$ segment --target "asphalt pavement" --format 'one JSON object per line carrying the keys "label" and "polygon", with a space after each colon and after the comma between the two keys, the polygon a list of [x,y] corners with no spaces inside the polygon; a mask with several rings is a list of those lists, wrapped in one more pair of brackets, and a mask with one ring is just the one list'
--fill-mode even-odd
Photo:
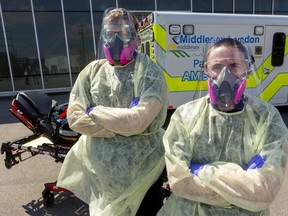
{"label": "asphalt pavement", "polygon": [[[55,193],[54,204],[48,208],[44,207],[43,203],[42,192],[44,189],[44,184],[48,182],[54,182],[57,178],[61,167],[61,163],[56,163],[54,159],[48,155],[40,155],[32,156],[25,152],[22,162],[14,166],[10,169],[6,169],[4,162],[4,155],[0,155],[0,216],[25,216],[29,215],[34,216],[58,216],[89,215],[88,206],[83,202],[69,192]],[[8,111],[12,100],[11,96],[6,98],[0,98],[0,144],[5,141],[12,141],[33,134],[28,129],[13,116]],[[270,209],[272,216],[284,216],[288,215],[288,173],[287,171],[284,183],[276,199],[273,203]],[[68,93],[67,93],[49,95],[59,103],[68,102]],[[279,110],[287,126],[288,124],[288,107],[280,107]]]}
{"label": "asphalt pavement", "polygon": [[[0,155],[0,216],[25,216],[29,215],[34,216],[71,216],[76,215],[80,216],[89,215],[89,209],[87,205],[69,192],[65,192],[55,193],[54,200],[54,204],[48,208],[44,207],[43,202],[42,193],[45,183],[55,182],[59,173],[61,167],[61,163],[56,163],[53,157],[39,154],[32,157],[30,153],[23,153],[23,161],[9,169],[6,169],[4,162],[5,155]],[[26,136],[32,135],[32,132],[16,119],[8,110],[10,108],[12,97],[7,97],[5,98],[0,98],[0,139],[1,143],[7,141],[13,141]],[[49,95],[60,104],[63,103],[68,102],[69,93],[67,93]]]}

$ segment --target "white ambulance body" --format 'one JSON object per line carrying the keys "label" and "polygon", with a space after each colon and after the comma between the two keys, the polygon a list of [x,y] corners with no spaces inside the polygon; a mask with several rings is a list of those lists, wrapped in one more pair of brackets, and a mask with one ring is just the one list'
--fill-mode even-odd
{"label": "white ambulance body", "polygon": [[153,12],[140,23],[141,52],[145,53],[162,68],[169,88],[169,108],[174,109],[182,104],[200,97],[207,94],[207,77],[203,72],[203,60],[207,47],[225,37],[235,38],[241,42],[246,46],[253,56],[255,61],[255,72],[254,76],[251,75],[247,81],[247,91],[252,94],[276,106],[284,105],[288,105],[288,16],[260,15],[218,14],[191,13],[173,12],[158,12]]}

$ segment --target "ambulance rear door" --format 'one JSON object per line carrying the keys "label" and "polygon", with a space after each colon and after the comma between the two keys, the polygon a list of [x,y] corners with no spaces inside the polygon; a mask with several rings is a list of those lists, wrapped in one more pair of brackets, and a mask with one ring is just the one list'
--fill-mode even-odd
{"label": "ambulance rear door", "polygon": [[261,94],[258,96],[262,99],[274,105],[288,105],[288,58],[287,54],[288,50],[288,26],[266,26],[264,32],[265,30],[265,41],[264,52],[264,61],[262,67],[262,73]]}

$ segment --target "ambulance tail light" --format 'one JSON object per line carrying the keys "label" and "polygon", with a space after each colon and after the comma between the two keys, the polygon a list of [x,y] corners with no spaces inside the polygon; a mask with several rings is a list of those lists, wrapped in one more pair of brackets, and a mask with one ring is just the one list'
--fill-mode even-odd
{"label": "ambulance tail light", "polygon": [[142,29],[144,24],[143,19],[140,23],[139,27],[140,31]]}

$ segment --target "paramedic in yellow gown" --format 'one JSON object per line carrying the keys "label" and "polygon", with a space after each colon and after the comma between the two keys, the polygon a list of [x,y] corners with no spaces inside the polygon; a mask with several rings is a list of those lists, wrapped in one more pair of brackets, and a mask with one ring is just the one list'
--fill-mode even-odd
{"label": "paramedic in yellow gown", "polygon": [[187,103],[179,107],[173,114],[169,125],[164,135],[165,158],[169,182],[172,191],[171,195],[156,216],[182,216],[209,215],[213,216],[250,215],[269,215],[269,207],[275,198],[283,182],[287,158],[287,129],[277,109],[271,105],[245,92],[246,79],[251,72],[251,63],[247,50],[242,44],[232,38],[226,38],[211,46],[206,55],[204,66],[204,70],[208,77],[208,95]]}
{"label": "paramedic in yellow gown", "polygon": [[125,9],[119,8],[106,11],[103,21],[101,35],[103,42],[103,49],[106,59],[96,60],[87,65],[80,73],[71,91],[67,116],[70,128],[82,134],[78,141],[67,154],[59,175],[57,185],[71,191],[82,200],[89,204],[90,215],[97,216],[112,216],[119,215],[123,216],[144,215],[155,215],[161,206],[152,213],[144,213],[151,211],[151,208],[144,208],[144,212],[137,212],[140,205],[148,189],[158,181],[156,188],[160,193],[162,182],[160,177],[165,165],[163,144],[162,139],[164,132],[162,126],[165,120],[167,111],[167,88],[164,76],[160,67],[156,64],[146,55],[135,52],[138,41],[137,30],[137,20]]}

